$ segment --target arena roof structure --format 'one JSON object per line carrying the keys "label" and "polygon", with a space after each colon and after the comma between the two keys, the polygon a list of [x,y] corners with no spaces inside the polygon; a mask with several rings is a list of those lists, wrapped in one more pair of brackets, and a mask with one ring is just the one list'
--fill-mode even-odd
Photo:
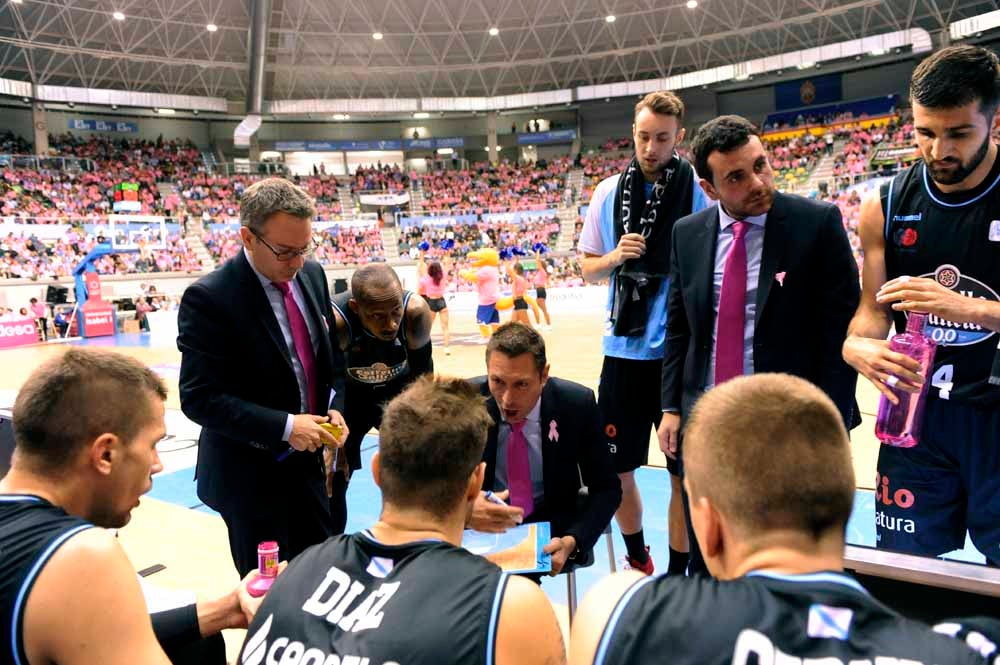
{"label": "arena roof structure", "polygon": [[[253,26],[264,26],[262,96],[270,100],[467,97],[491,97],[660,78],[883,34],[919,28],[932,35],[946,33],[953,23],[996,10],[999,3],[973,0],[548,0],[193,0],[0,0],[0,77],[34,84],[221,98],[232,101],[248,98],[253,76]],[[253,18],[259,6],[267,16]]]}

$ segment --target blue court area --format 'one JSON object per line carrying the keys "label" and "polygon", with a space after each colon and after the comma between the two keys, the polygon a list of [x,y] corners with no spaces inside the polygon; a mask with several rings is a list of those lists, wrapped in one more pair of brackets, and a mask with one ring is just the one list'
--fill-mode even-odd
{"label": "blue court area", "polygon": [[[667,471],[659,468],[644,467],[637,470],[636,475],[645,507],[644,533],[659,571],[665,570],[668,556],[668,538],[666,512],[671,490]],[[357,472],[352,479],[347,496],[349,511],[347,527],[348,532],[363,530],[373,524],[379,517],[381,502],[380,494],[370,474],[369,462],[378,445],[377,435],[369,435],[364,439],[362,456],[365,468]],[[201,504],[195,492],[194,467],[156,476],[149,496],[188,508],[215,514],[211,509]],[[874,505],[874,493],[869,490],[856,490],[854,511],[847,530],[849,544],[871,547],[875,546]],[[595,583],[610,572],[606,546],[602,538],[595,548],[595,564],[577,572],[578,593],[582,596]],[[567,604],[567,592],[565,576],[543,579],[543,588],[553,602]],[[967,541],[965,550],[950,554],[949,558],[982,563],[984,558]],[[619,530],[613,520],[613,542],[617,558],[624,556],[624,547]]]}

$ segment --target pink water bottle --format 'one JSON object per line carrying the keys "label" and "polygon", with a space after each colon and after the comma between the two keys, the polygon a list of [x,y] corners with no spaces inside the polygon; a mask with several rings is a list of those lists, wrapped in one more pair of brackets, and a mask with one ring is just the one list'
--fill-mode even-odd
{"label": "pink water bottle", "polygon": [[265,595],[272,585],[278,574],[279,556],[279,547],[276,541],[265,541],[258,544],[258,575],[247,584],[248,593],[255,598]]}
{"label": "pink water bottle", "polygon": [[927,318],[927,313],[913,312],[909,313],[905,332],[892,336],[889,345],[890,350],[903,354],[919,362],[924,382],[919,393],[910,393],[896,387],[889,387],[900,402],[894,405],[883,394],[880,400],[876,424],[876,436],[883,444],[898,447],[909,448],[917,445],[921,436],[923,415],[928,387],[928,381],[937,345],[935,341],[924,334],[924,328]]}

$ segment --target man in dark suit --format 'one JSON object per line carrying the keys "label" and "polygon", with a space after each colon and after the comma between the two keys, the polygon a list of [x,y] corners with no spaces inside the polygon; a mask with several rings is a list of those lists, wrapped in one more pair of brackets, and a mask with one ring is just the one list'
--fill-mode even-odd
{"label": "man in dark suit", "polygon": [[[736,376],[764,372],[785,372],[808,380],[827,392],[849,428],[859,421],[855,402],[856,374],[842,359],[839,352],[860,297],[858,271],[837,206],[775,192],[770,164],[755,127],[739,116],[722,116],[701,126],[692,144],[702,189],[719,204],[679,220],[673,231],[665,358],[662,372],[661,399],[664,414],[658,433],[664,454],[678,457],[682,421],[705,390]],[[704,571],[703,563],[692,546],[691,571]]]}
{"label": "man in dark suit", "polygon": [[[615,513],[621,499],[621,486],[602,436],[599,414],[593,391],[577,383],[550,377],[543,338],[532,328],[521,323],[507,323],[493,334],[486,349],[487,376],[471,380],[487,398],[487,409],[494,422],[489,432],[483,459],[486,464],[483,488],[510,502],[507,506],[489,501],[483,493],[475,504],[469,527],[485,531],[503,531],[520,522],[550,521],[552,540],[544,549],[552,555],[552,574],[558,574],[569,561],[583,562]],[[580,487],[585,485],[590,492],[581,502]]]}
{"label": "man in dark suit", "polygon": [[241,198],[241,238],[245,249],[219,269],[190,286],[184,293],[178,315],[178,346],[182,354],[179,388],[183,413],[201,426],[196,474],[199,499],[220,513],[226,523],[234,562],[242,575],[256,567],[258,542],[277,540],[283,557],[290,558],[333,534],[321,450],[324,445],[340,445],[349,432],[337,439],[321,427],[322,423],[345,424],[339,412],[330,410],[333,358],[329,332],[333,325],[329,294],[322,266],[305,258],[315,249],[310,220],[316,213],[311,197],[288,181],[272,177],[249,186]]}

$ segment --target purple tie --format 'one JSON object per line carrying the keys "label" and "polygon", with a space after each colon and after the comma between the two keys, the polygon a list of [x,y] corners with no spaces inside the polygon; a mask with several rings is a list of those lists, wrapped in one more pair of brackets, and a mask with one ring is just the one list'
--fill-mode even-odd
{"label": "purple tie", "polygon": [[291,329],[294,347],[305,374],[308,394],[307,402],[309,413],[315,413],[316,382],[314,353],[307,325],[302,313],[294,299],[289,283],[272,283],[282,293],[284,305]]}
{"label": "purple tie", "polygon": [[507,443],[507,464],[509,496],[510,505],[523,508],[525,518],[532,513],[534,508],[533,493],[528,452],[528,445],[523,430],[526,420],[519,423],[510,423],[511,431]]}
{"label": "purple tie", "polygon": [[714,385],[718,385],[732,378],[743,375],[744,367],[744,338],[747,272],[747,260],[744,234],[749,224],[743,221],[737,221],[732,225],[733,239],[725,264],[718,312]]}

